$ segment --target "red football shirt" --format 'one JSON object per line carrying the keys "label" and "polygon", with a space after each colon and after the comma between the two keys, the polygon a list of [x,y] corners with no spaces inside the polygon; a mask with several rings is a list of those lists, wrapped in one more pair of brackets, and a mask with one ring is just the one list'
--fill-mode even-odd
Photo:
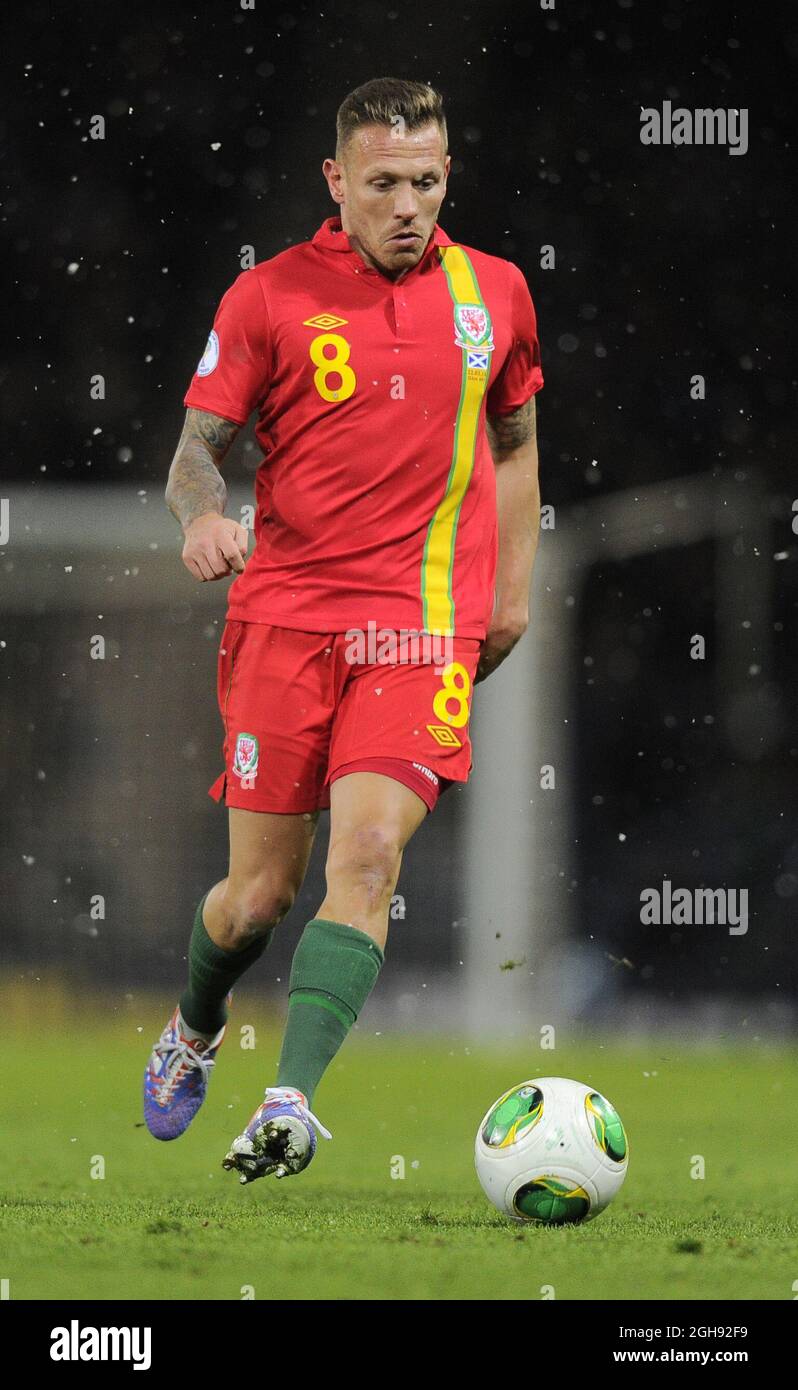
{"label": "red football shirt", "polygon": [[513,412],[543,386],[534,308],[522,273],[508,261],[454,244],[438,226],[420,262],[396,283],[368,266],[351,246],[337,219],[328,218],[313,238],[241,273],[221,301],[203,358],[185,396],[185,404],[243,424],[257,410],[256,436],[264,454],[256,479],[255,549],[229,591],[228,617],[320,633],[384,627],[483,638],[493,608],[497,537],[494,467],[485,429],[485,416]]}

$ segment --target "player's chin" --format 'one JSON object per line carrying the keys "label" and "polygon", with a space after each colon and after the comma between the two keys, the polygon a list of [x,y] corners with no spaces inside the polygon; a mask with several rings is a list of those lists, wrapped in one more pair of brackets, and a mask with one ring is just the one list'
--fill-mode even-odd
{"label": "player's chin", "polygon": [[391,268],[406,268],[414,266],[421,258],[424,248],[424,243],[420,238],[406,243],[392,241],[387,244],[387,260]]}

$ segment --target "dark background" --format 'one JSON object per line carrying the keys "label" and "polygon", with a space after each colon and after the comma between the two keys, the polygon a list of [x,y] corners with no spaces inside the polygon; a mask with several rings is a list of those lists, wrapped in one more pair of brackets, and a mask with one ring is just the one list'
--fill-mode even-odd
{"label": "dark background", "polygon": [[[742,691],[720,692],[711,657],[715,607],[712,544],[590,567],[571,664],[574,672],[579,944],[633,961],[635,971],[613,975],[614,986],[685,999],[692,991],[792,998],[798,855],[796,835],[796,547],[791,522],[796,457],[795,366],[789,286],[794,278],[794,167],[790,164],[798,23],[790,7],[614,0],[603,3],[412,3],[204,5],[29,5],[12,17],[4,42],[2,173],[8,293],[1,342],[2,480],[34,489],[119,483],[158,502],[182,418],[182,398],[221,295],[238,273],[241,246],[253,244],[258,261],[311,234],[331,209],[319,165],[333,151],[335,109],[352,86],[379,74],[431,80],[446,96],[453,171],[440,221],[451,237],[517,261],[527,275],[537,307],[546,385],[538,407],[543,501],[565,511],[627,489],[698,474],[749,502],[752,525],[766,513],[774,545],[760,560],[773,569],[767,625],[772,664]],[[84,621],[38,604],[4,622],[4,932],[12,962],[61,962],[115,981],[150,979],[154,951],[165,980],[178,980],[195,898],[224,870],[224,820],[203,797],[219,756],[212,692],[215,636],[206,615],[185,614],[176,540],[174,584],[159,610],[126,614],[125,643],[137,660],[123,669],[87,670]],[[456,948],[459,795],[453,793],[411,849],[405,941],[409,962],[446,966]],[[682,885],[748,885],[758,929],[730,950],[722,934],[699,947],[678,932],[648,937],[638,921],[637,886],[669,876]],[[668,99],[688,107],[748,107],[749,153],[736,158],[721,147],[650,148],[639,143],[639,109]],[[86,894],[135,881],[137,874],[158,881],[145,907],[119,886],[116,932],[88,934]],[[144,745],[165,709],[193,749],[174,759],[174,733],[153,760]],[[259,456],[244,437],[228,473],[249,486]],[[709,661],[686,660],[688,635],[707,634]],[[312,910],[320,879],[318,862],[295,919]],[[706,376],[707,400],[691,402],[688,378]],[[88,378],[104,374],[108,398],[92,402]],[[555,245],[556,270],[540,270],[540,245]],[[94,113],[107,120],[105,141],[87,138]],[[443,874],[433,849],[441,839],[452,846]],[[735,718],[719,718],[719,699],[735,698]],[[635,828],[633,861],[616,836]],[[750,633],[752,665],[765,634]],[[109,749],[96,751],[104,720]]]}

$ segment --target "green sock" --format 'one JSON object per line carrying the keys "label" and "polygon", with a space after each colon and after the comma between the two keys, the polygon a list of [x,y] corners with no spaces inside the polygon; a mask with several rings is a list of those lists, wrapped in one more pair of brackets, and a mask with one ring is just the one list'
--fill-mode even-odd
{"label": "green sock", "polygon": [[383,951],[371,937],[350,925],[315,918],[307,924],[294,954],[290,976],[288,1018],[279,1062],[277,1084],[301,1090],[311,1105],[314,1092],[325,1070],[340,1048],[370,993],[384,960]]}
{"label": "green sock", "polygon": [[179,1002],[180,1013],[185,1023],[194,1031],[216,1034],[227,1020],[226,997],[233,985],[264,952],[274,932],[274,927],[268,929],[243,950],[231,951],[219,947],[209,936],[203,922],[203,909],[207,893],[197,908],[189,948],[189,983]]}

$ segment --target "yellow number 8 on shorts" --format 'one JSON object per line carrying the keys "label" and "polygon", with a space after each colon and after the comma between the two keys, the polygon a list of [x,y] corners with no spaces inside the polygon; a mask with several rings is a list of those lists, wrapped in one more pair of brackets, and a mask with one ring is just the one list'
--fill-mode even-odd
{"label": "yellow number 8 on shorts", "polygon": [[[440,721],[456,728],[461,728],[467,724],[469,716],[468,698],[471,692],[471,681],[467,670],[460,662],[453,662],[446,666],[441,674],[442,686],[433,699],[433,711]],[[450,708],[455,705],[454,713]]]}

